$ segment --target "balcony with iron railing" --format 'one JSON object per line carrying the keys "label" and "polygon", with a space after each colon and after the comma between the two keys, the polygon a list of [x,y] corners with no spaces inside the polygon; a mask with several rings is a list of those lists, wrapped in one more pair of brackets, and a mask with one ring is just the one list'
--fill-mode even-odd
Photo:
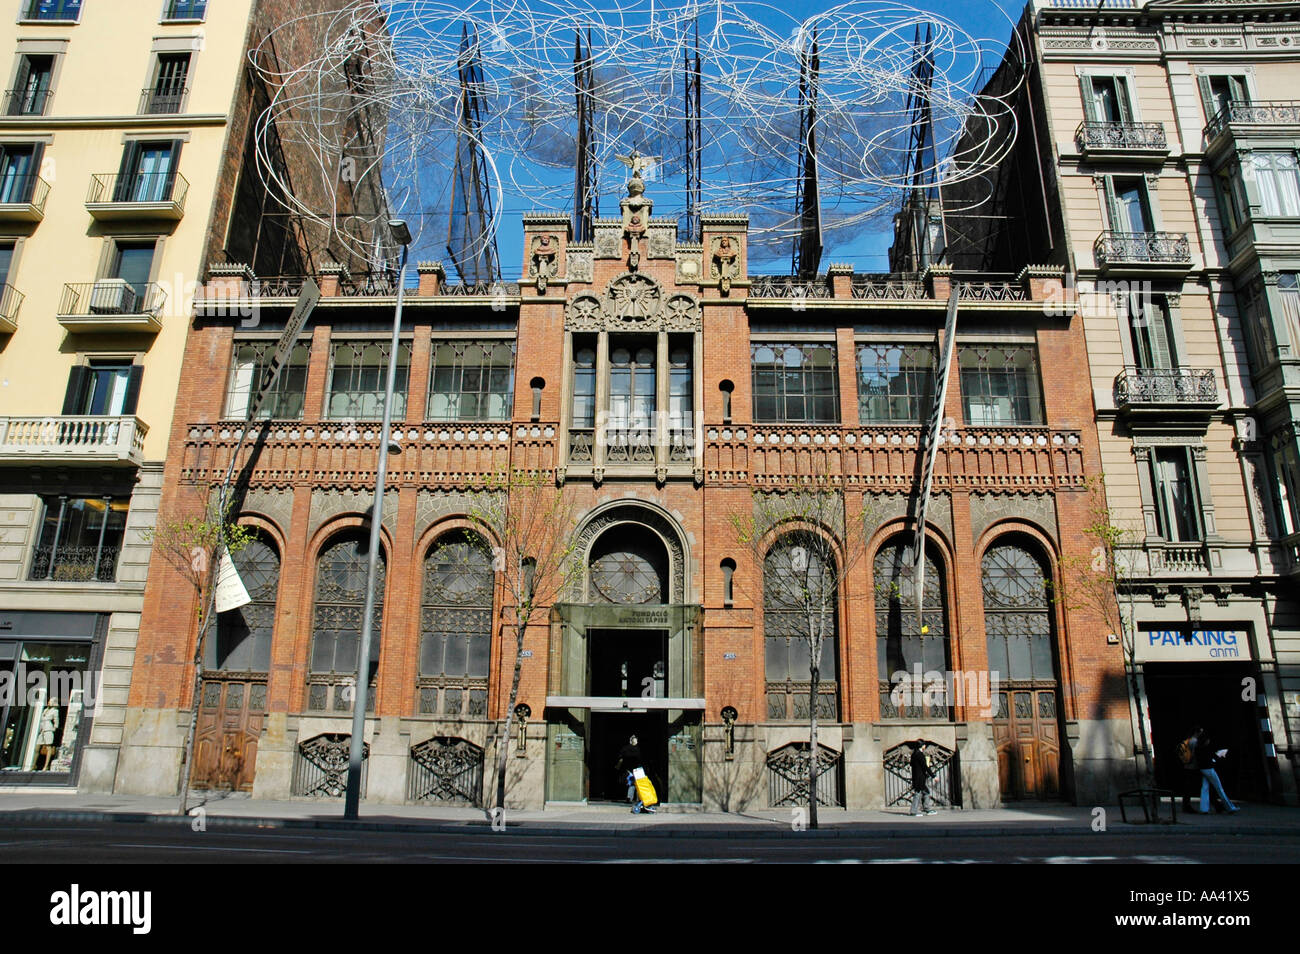
{"label": "balcony with iron railing", "polygon": [[176,114],[181,112],[188,92],[188,88],[170,87],[160,89],[151,87],[142,90],[138,112],[142,115],[159,115]]}
{"label": "balcony with iron railing", "polygon": [[135,416],[61,416],[41,417],[0,417],[0,464],[95,465],[140,466],[144,459],[144,440],[149,427]]}
{"label": "balcony with iron railing", "polygon": [[66,284],[57,315],[58,322],[67,330],[74,333],[85,332],[155,333],[161,330],[161,313],[167,297],[164,288],[157,283],[133,284],[119,278],[105,278],[94,282]]}
{"label": "balcony with iron railing", "polygon": [[1149,369],[1128,367],[1115,378],[1115,397],[1117,408],[1131,412],[1156,411],[1166,415],[1174,409],[1190,412],[1208,412],[1220,404],[1214,371],[1210,369]]}
{"label": "balcony with iron railing", "polygon": [[49,183],[38,175],[34,174],[0,176],[0,223],[39,223],[43,219],[50,188]]}
{"label": "balcony with iron railing", "polygon": [[12,333],[16,331],[18,313],[24,300],[25,296],[10,284],[0,284],[0,333]]}
{"label": "balcony with iron railing", "polygon": [[21,19],[30,21],[74,23],[78,21],[82,5],[82,0],[24,0]]}
{"label": "balcony with iron railing", "polygon": [[1163,124],[1158,122],[1085,121],[1078,126],[1075,136],[1077,146],[1085,159],[1119,158],[1129,162],[1142,159],[1161,160],[1169,153],[1167,138]]}
{"label": "balcony with iron railing", "polygon": [[1094,242],[1094,256],[1098,268],[1104,272],[1144,273],[1149,272],[1184,272],[1191,268],[1192,258],[1188,233],[1162,232],[1138,232],[1104,231]]}
{"label": "balcony with iron railing", "polygon": [[12,117],[23,116],[39,116],[44,115],[52,91],[48,89],[37,88],[9,89],[5,95],[5,114]]}
{"label": "balcony with iron railing", "polygon": [[171,171],[163,172],[120,174],[97,174],[92,177],[86,201],[86,209],[97,221],[115,221],[139,219],[161,219],[178,221],[183,217],[189,183],[183,176]]}
{"label": "balcony with iron railing", "polygon": [[1231,133],[1233,127],[1251,127],[1251,132],[1270,127],[1285,127],[1284,131],[1290,135],[1300,135],[1300,111],[1300,100],[1287,101],[1232,101],[1223,106],[1210,120],[1203,132],[1208,148],[1226,133]]}

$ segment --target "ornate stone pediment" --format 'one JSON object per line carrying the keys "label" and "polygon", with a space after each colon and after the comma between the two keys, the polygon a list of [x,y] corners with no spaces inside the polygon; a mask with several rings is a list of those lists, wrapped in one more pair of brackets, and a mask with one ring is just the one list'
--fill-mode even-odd
{"label": "ornate stone pediment", "polygon": [[629,272],[618,276],[609,282],[602,296],[588,291],[575,295],[566,306],[565,325],[569,331],[660,331],[699,331],[701,323],[701,310],[698,300],[690,295],[678,292],[665,297],[659,283],[644,274]]}

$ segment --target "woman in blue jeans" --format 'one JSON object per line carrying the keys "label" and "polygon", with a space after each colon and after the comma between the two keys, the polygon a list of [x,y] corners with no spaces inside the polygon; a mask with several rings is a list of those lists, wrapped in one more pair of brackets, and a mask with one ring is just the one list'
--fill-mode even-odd
{"label": "woman in blue jeans", "polygon": [[1211,786],[1227,813],[1234,814],[1240,810],[1234,805],[1225,793],[1220,779],[1214,767],[1217,760],[1211,741],[1203,729],[1198,736],[1195,751],[1196,765],[1202,777],[1200,801],[1200,813],[1209,814]]}

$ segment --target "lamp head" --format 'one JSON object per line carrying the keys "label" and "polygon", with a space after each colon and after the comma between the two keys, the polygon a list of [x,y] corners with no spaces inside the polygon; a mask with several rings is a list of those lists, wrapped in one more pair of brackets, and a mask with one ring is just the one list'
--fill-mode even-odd
{"label": "lamp head", "polygon": [[401,219],[392,219],[387,223],[395,241],[397,241],[399,245],[406,246],[410,244],[412,240],[412,236],[406,221]]}

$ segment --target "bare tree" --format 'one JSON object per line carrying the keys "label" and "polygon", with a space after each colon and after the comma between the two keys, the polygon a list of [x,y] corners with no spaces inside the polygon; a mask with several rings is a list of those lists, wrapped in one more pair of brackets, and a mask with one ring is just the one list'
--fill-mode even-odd
{"label": "bare tree", "polygon": [[498,739],[495,806],[504,812],[509,741],[519,694],[526,629],[540,609],[550,607],[567,591],[581,570],[575,534],[577,508],[572,492],[556,486],[551,478],[538,473],[517,471],[497,479],[490,487],[474,494],[469,517],[484,528],[490,540],[481,541],[488,549],[507,604],[502,615],[508,615],[515,632],[513,673],[504,722]]}
{"label": "bare tree", "polygon": [[186,815],[200,698],[207,633],[215,613],[216,592],[223,554],[236,554],[247,546],[253,535],[248,528],[229,522],[230,504],[221,512],[223,494],[215,493],[189,510],[179,506],[170,515],[160,517],[147,536],[155,551],[176,569],[194,593],[197,630],[194,652],[190,718],[182,764],[178,814]]}
{"label": "bare tree", "polygon": [[781,493],[753,491],[751,512],[731,515],[738,542],[749,550],[751,572],[741,579],[755,603],[763,606],[765,638],[781,635],[802,642],[807,654],[809,682],[807,704],[810,742],[807,770],[809,827],[818,827],[817,792],[820,753],[818,735],[822,667],[834,667],[833,653],[828,656],[828,639],[833,639],[847,576],[865,550],[860,520],[846,516],[844,495],[840,490],[817,486]]}
{"label": "bare tree", "polygon": [[1127,686],[1136,716],[1140,747],[1144,755],[1141,767],[1135,766],[1139,786],[1149,787],[1153,774],[1145,722],[1141,712],[1137,675],[1136,642],[1137,638],[1132,581],[1136,556],[1135,545],[1142,535],[1136,528],[1121,525],[1116,522],[1106,500],[1104,474],[1088,480],[1089,503],[1088,522],[1083,531],[1093,544],[1089,557],[1065,555],[1061,560],[1062,582],[1054,598],[1063,608],[1094,613],[1120,640],[1125,660]]}

